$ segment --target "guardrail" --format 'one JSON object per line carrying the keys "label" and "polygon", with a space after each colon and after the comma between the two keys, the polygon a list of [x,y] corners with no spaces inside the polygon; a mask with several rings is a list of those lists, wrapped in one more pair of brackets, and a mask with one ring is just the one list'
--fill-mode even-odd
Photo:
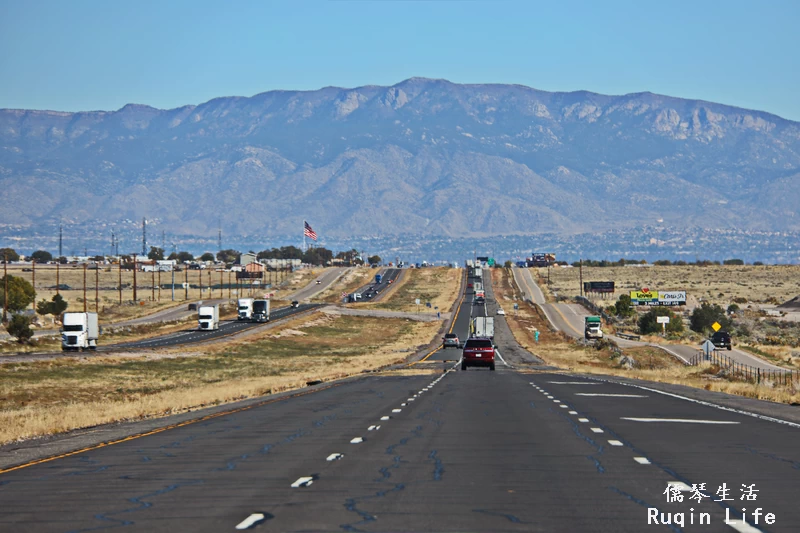
{"label": "guardrail", "polygon": [[640,335],[633,334],[627,333],[622,333],[618,332],[614,334],[616,335],[615,336],[625,339],[632,340],[640,340]]}
{"label": "guardrail", "polygon": [[615,323],[616,319],[614,316],[610,315],[603,309],[596,305],[588,299],[584,297],[580,296],[574,297],[575,302],[583,306],[593,313],[600,316],[608,323]]}
{"label": "guardrail", "polygon": [[793,370],[777,370],[763,369],[740,363],[721,353],[716,350],[708,355],[702,350],[689,360],[690,365],[697,365],[703,362],[708,362],[723,369],[733,377],[756,383],[760,383],[763,381],[771,381],[777,384],[787,385],[796,382],[800,382],[800,372]]}

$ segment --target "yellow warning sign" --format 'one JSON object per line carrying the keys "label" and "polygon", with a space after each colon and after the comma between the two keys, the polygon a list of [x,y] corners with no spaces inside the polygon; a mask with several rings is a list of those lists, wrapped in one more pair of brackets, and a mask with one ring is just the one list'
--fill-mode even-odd
{"label": "yellow warning sign", "polygon": [[719,331],[722,327],[718,322],[714,322],[716,323],[712,324],[712,328],[715,332]]}

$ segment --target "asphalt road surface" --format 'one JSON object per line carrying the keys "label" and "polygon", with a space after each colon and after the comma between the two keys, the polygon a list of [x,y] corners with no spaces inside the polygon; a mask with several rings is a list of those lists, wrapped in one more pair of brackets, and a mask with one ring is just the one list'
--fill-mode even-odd
{"label": "asphalt road surface", "polygon": [[303,288],[288,296],[284,299],[290,300],[307,301],[326,289],[349,270],[349,268],[343,267],[337,267],[335,268],[327,269]]}
{"label": "asphalt road surface", "polygon": [[[721,409],[711,402],[584,375],[547,371],[502,333],[503,318],[497,320],[495,337],[506,364],[499,363],[496,371],[472,368],[456,372],[457,362],[427,362],[416,367],[436,370],[426,375],[366,376],[329,384],[160,431],[43,462],[0,471],[0,531],[26,532],[145,531],[334,531],[641,532],[645,531],[750,532],[794,532],[800,523],[800,507],[796,504],[800,466],[800,424],[752,414],[767,403],[740,398],[738,409]],[[475,313],[494,313],[490,293],[487,310],[464,298],[454,329]],[[744,507],[750,524],[727,525],[724,518],[740,519]],[[671,525],[661,524],[661,513],[671,513]],[[759,507],[758,525],[752,513]],[[683,501],[666,501],[676,495]]]}
{"label": "asphalt road surface", "polygon": [[393,283],[398,280],[402,273],[402,269],[396,268],[386,268],[376,272],[376,274],[380,274],[382,278],[380,283],[376,283],[373,276],[372,280],[368,283],[352,292],[359,293],[362,295],[361,301],[379,301],[383,297],[383,293],[390,288]]}

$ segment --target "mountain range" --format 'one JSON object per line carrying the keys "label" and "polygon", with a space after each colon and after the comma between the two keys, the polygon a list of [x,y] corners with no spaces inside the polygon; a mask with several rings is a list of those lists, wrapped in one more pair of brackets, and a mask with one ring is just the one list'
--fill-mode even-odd
{"label": "mountain range", "polygon": [[67,112],[1,109],[0,119],[0,225],[36,229],[60,220],[76,225],[148,219],[179,234],[210,236],[222,226],[227,234],[272,236],[299,234],[304,219],[320,234],[336,237],[410,234],[452,236],[524,235],[544,232],[579,233],[656,224],[677,228],[693,226],[764,231],[800,230],[800,124],[771,114],[707,102],[644,93],[610,96],[586,92],[547,92],[516,85],[467,85],[414,77],[390,87],[368,86],[351,89],[329,87],[313,91],[271,91],[251,97],[225,97],[166,111],[132,103],[117,111]]}

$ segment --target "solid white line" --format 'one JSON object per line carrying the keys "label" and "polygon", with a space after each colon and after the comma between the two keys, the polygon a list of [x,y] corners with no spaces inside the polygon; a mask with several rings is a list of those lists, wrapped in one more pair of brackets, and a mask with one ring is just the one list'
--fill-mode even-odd
{"label": "solid white line", "polygon": [[626,420],[638,422],[661,422],[684,423],[707,424],[741,424],[737,421],[720,421],[710,420],[688,419],[653,418],[620,417],[622,420]]}
{"label": "solid white line", "polygon": [[292,488],[296,488],[310,486],[313,482],[313,478],[311,477],[301,477],[293,483],[291,485]]}
{"label": "solid white line", "polygon": [[576,415],[578,414],[577,411],[569,411],[569,414],[572,415]]}
{"label": "solid white line", "polygon": [[597,433],[603,433],[603,430],[600,428],[593,427],[591,428],[590,428],[592,432]]}
{"label": "solid white line", "polygon": [[608,440],[608,443],[613,446],[623,446],[623,444],[621,441],[615,440]]}
{"label": "solid white line", "polygon": [[599,383],[587,382],[566,382],[552,381],[547,382],[552,384],[569,385],[600,385]]}
{"label": "solid white line", "polygon": [[507,362],[504,360],[502,356],[498,350],[495,350],[496,355],[498,356],[505,366],[509,366]]}
{"label": "solid white line", "polygon": [[325,460],[329,462],[334,461],[343,458],[343,454],[339,453],[331,453]]}
{"label": "solid white line", "polygon": [[579,422],[584,423],[588,423],[589,421],[589,419],[587,418],[578,418]]}
{"label": "solid white line", "polygon": [[743,410],[727,407],[712,403],[687,397],[681,395],[658,390],[649,387],[621,382],[598,379],[599,381],[617,384],[640,389],[655,393],[680,399],[701,405],[748,416],[766,421],[787,425],[796,428],[800,429],[800,424],[784,420]]}
{"label": "solid white line", "polygon": [[649,460],[647,458],[643,457],[635,457],[633,458],[637,463],[642,464],[651,464]]}
{"label": "solid white line", "polygon": [[259,521],[264,520],[265,516],[266,515],[259,513],[252,514],[243,521],[236,525],[235,529],[240,530],[248,529]]}
{"label": "solid white line", "polygon": [[586,392],[576,392],[574,396],[601,396],[607,398],[648,398],[640,394],[605,394]]}
{"label": "solid white line", "polygon": [[363,443],[363,438],[361,437],[355,437],[357,438],[353,438],[350,442],[352,444],[356,444]]}

